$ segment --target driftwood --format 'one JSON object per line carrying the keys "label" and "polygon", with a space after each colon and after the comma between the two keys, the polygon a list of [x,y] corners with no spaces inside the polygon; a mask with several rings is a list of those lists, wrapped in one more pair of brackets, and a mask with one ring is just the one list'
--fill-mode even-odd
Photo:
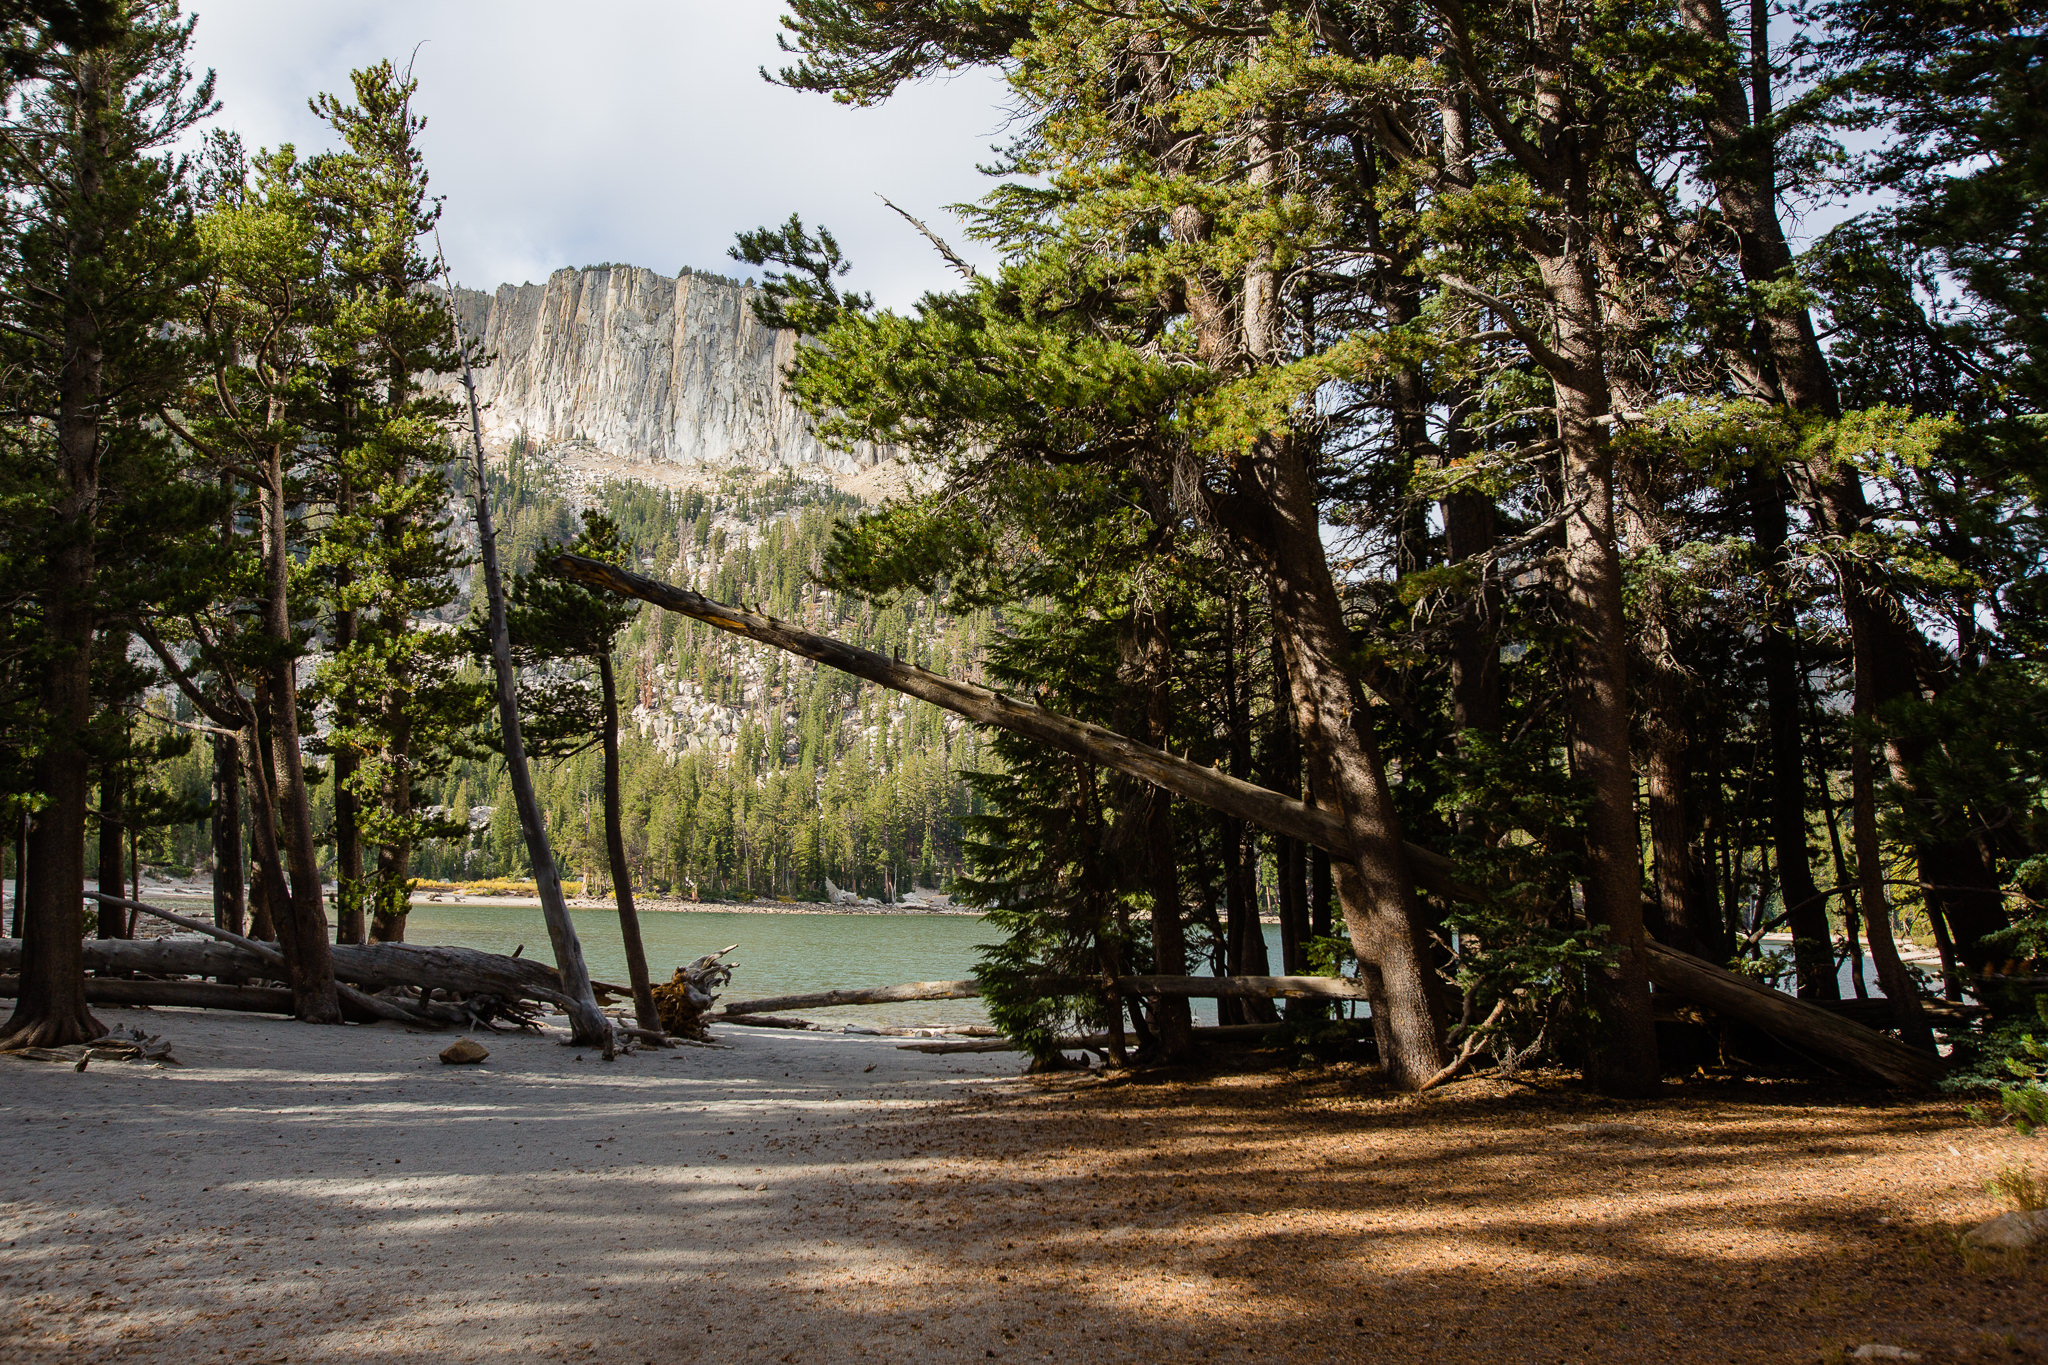
{"label": "driftwood", "polygon": [[[85,983],[86,1000],[93,1004],[133,1006],[182,1006],[289,1016],[294,1012],[291,992],[286,988],[223,984],[214,982],[87,977]],[[0,998],[15,998],[19,991],[19,976],[0,974]],[[18,940],[6,940],[15,947],[18,959]]]}
{"label": "driftwood", "polygon": [[726,1003],[714,1018],[730,1018],[741,1015],[777,1013],[788,1010],[914,1001],[974,998],[980,994],[978,983],[970,980],[915,982],[885,987],[848,989],[773,997]]}
{"label": "driftwood", "polygon": [[698,1042],[707,1041],[706,1018],[716,1002],[716,991],[729,982],[734,966],[721,960],[738,947],[737,943],[715,953],[704,955],[685,967],[678,968],[671,982],[651,988],[663,1030],[676,1037]]}
{"label": "driftwood", "polygon": [[1939,1079],[1946,1070],[1941,1060],[1861,1025],[1654,941],[1648,943],[1647,964],[1651,981],[1657,987],[1764,1030],[1862,1074],[1896,1086],[1922,1089]]}
{"label": "driftwood", "polygon": [[758,1014],[745,1014],[728,1017],[719,1014],[706,1022],[720,1022],[738,1026],[778,1029],[807,1030],[813,1027],[812,1022],[805,1019],[774,1015]]}

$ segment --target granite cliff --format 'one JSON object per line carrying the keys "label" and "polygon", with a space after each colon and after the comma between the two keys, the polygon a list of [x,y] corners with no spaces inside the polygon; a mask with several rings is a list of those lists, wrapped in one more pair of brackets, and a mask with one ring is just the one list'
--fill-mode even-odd
{"label": "granite cliff", "polygon": [[542,284],[502,285],[492,294],[458,288],[455,309],[467,336],[480,339],[491,360],[478,374],[487,444],[501,448],[520,436],[545,449],[578,447],[620,460],[705,468],[798,469],[843,478],[880,463],[886,453],[869,447],[850,452],[827,449],[783,390],[781,377],[798,344],[795,334],[762,327],[749,306],[754,291],[722,276],[687,271],[675,279],[638,267],[609,265],[556,271]]}

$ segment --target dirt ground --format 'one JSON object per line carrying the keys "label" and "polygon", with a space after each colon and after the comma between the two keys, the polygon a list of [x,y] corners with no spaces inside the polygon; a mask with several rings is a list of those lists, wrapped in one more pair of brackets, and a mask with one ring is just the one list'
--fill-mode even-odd
{"label": "dirt ground", "polygon": [[1230,1077],[1091,1074],[1020,1080],[1013,1055],[921,1056],[884,1040],[727,1029],[730,1050],[638,1053],[611,1064],[543,1038],[492,1038],[484,1067],[439,1067],[440,1038],[386,1027],[330,1029],[190,1012],[105,1010],[106,1023],[165,1034],[187,1066],[0,1064],[0,1361],[795,1362],[802,1361],[1722,1362],[1838,1360],[1865,1343],[1911,1348],[1929,1361],[2048,1359],[2048,1263],[1966,1257],[1957,1234],[2002,1209],[1984,1181],[2017,1160],[2048,1176],[2048,1143],[1974,1125],[1952,1103],[1892,1100],[1789,1083],[1674,1087],[1661,1101],[1624,1108],[1553,1082],[1470,1081],[1421,1098],[1380,1093],[1366,1071],[1339,1066]]}

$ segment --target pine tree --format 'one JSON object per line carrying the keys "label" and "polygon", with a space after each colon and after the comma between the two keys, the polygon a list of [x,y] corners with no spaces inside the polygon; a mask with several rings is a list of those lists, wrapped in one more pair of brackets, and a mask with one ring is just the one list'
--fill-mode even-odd
{"label": "pine tree", "polygon": [[[333,393],[327,428],[335,509],[314,558],[329,580],[338,629],[318,682],[320,696],[334,708],[331,739],[339,781],[353,800],[336,811],[355,826],[342,834],[342,919],[352,924],[358,887],[367,884],[375,941],[403,940],[414,848],[424,839],[466,834],[466,824],[435,815],[420,799],[422,785],[461,754],[489,706],[460,634],[423,625],[455,600],[464,556],[449,535],[448,439],[455,404],[426,387],[427,375],[451,373],[459,364],[423,243],[438,217],[417,139],[425,121],[410,110],[416,83],[386,62],[352,73],[354,103],[319,95],[311,107],[340,137],[343,149],[310,160],[305,183],[335,277],[333,315],[319,342]],[[374,873],[364,877],[348,863],[359,840],[378,848]]]}
{"label": "pine tree", "polygon": [[29,575],[42,657],[38,703],[47,727],[35,743],[33,787],[41,804],[28,845],[31,874],[24,937],[21,995],[3,1034],[9,1047],[75,1042],[103,1031],[84,1006],[80,914],[90,767],[84,745],[92,724],[91,654],[100,615],[101,519],[116,502],[112,451],[141,432],[142,420],[183,380],[187,346],[168,330],[196,260],[183,162],[166,149],[211,110],[210,83],[194,84],[182,62],[192,27],[171,4],[133,3],[120,8],[118,28],[101,36],[51,32],[37,48],[0,139],[0,177],[20,191],[16,224],[5,240],[0,272],[14,410],[47,422],[24,453],[42,515],[13,532],[36,537],[20,564]]}

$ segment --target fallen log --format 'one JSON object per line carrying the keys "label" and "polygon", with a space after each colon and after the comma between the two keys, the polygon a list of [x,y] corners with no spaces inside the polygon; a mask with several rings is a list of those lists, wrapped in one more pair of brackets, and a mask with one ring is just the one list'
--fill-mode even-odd
{"label": "fallen log", "polygon": [[1362,983],[1350,978],[1314,976],[1233,976],[1219,977],[1133,976],[1117,978],[1118,990],[1142,996],[1168,996],[1198,998],[1315,998],[1345,1000],[1367,1000],[1368,994]]}
{"label": "fallen log", "polygon": [[1908,1046],[1867,1027],[1767,987],[1703,960],[1651,941],[1647,945],[1647,963],[1651,984],[1735,1019],[1752,1024],[1824,1058],[1891,1085],[1917,1089],[1933,1085],[1947,1069],[1941,1059]]}
{"label": "fallen log", "polygon": [[813,1028],[812,1022],[804,1019],[762,1014],[745,1014],[728,1018],[721,1016],[712,1021],[726,1023],[736,1026],[779,1029],[806,1030]]}
{"label": "fallen log", "polygon": [[[132,1006],[180,1006],[289,1016],[294,1012],[291,992],[286,988],[224,984],[213,982],[88,977],[85,982],[86,1000],[93,1004]],[[19,996],[19,976],[0,974],[0,999]]]}
{"label": "fallen log", "polygon": [[[254,957],[236,946],[209,940],[180,938],[137,940],[115,939],[86,939],[82,945],[85,970],[91,972],[123,974],[140,973],[158,976],[195,976],[268,975]],[[0,973],[18,972],[22,946],[19,939],[0,939]]]}
{"label": "fallen log", "polygon": [[713,1020],[741,1015],[776,1013],[789,1010],[914,1001],[973,998],[979,995],[978,982],[969,980],[915,982],[885,987],[845,989],[730,1002],[708,1017]]}

